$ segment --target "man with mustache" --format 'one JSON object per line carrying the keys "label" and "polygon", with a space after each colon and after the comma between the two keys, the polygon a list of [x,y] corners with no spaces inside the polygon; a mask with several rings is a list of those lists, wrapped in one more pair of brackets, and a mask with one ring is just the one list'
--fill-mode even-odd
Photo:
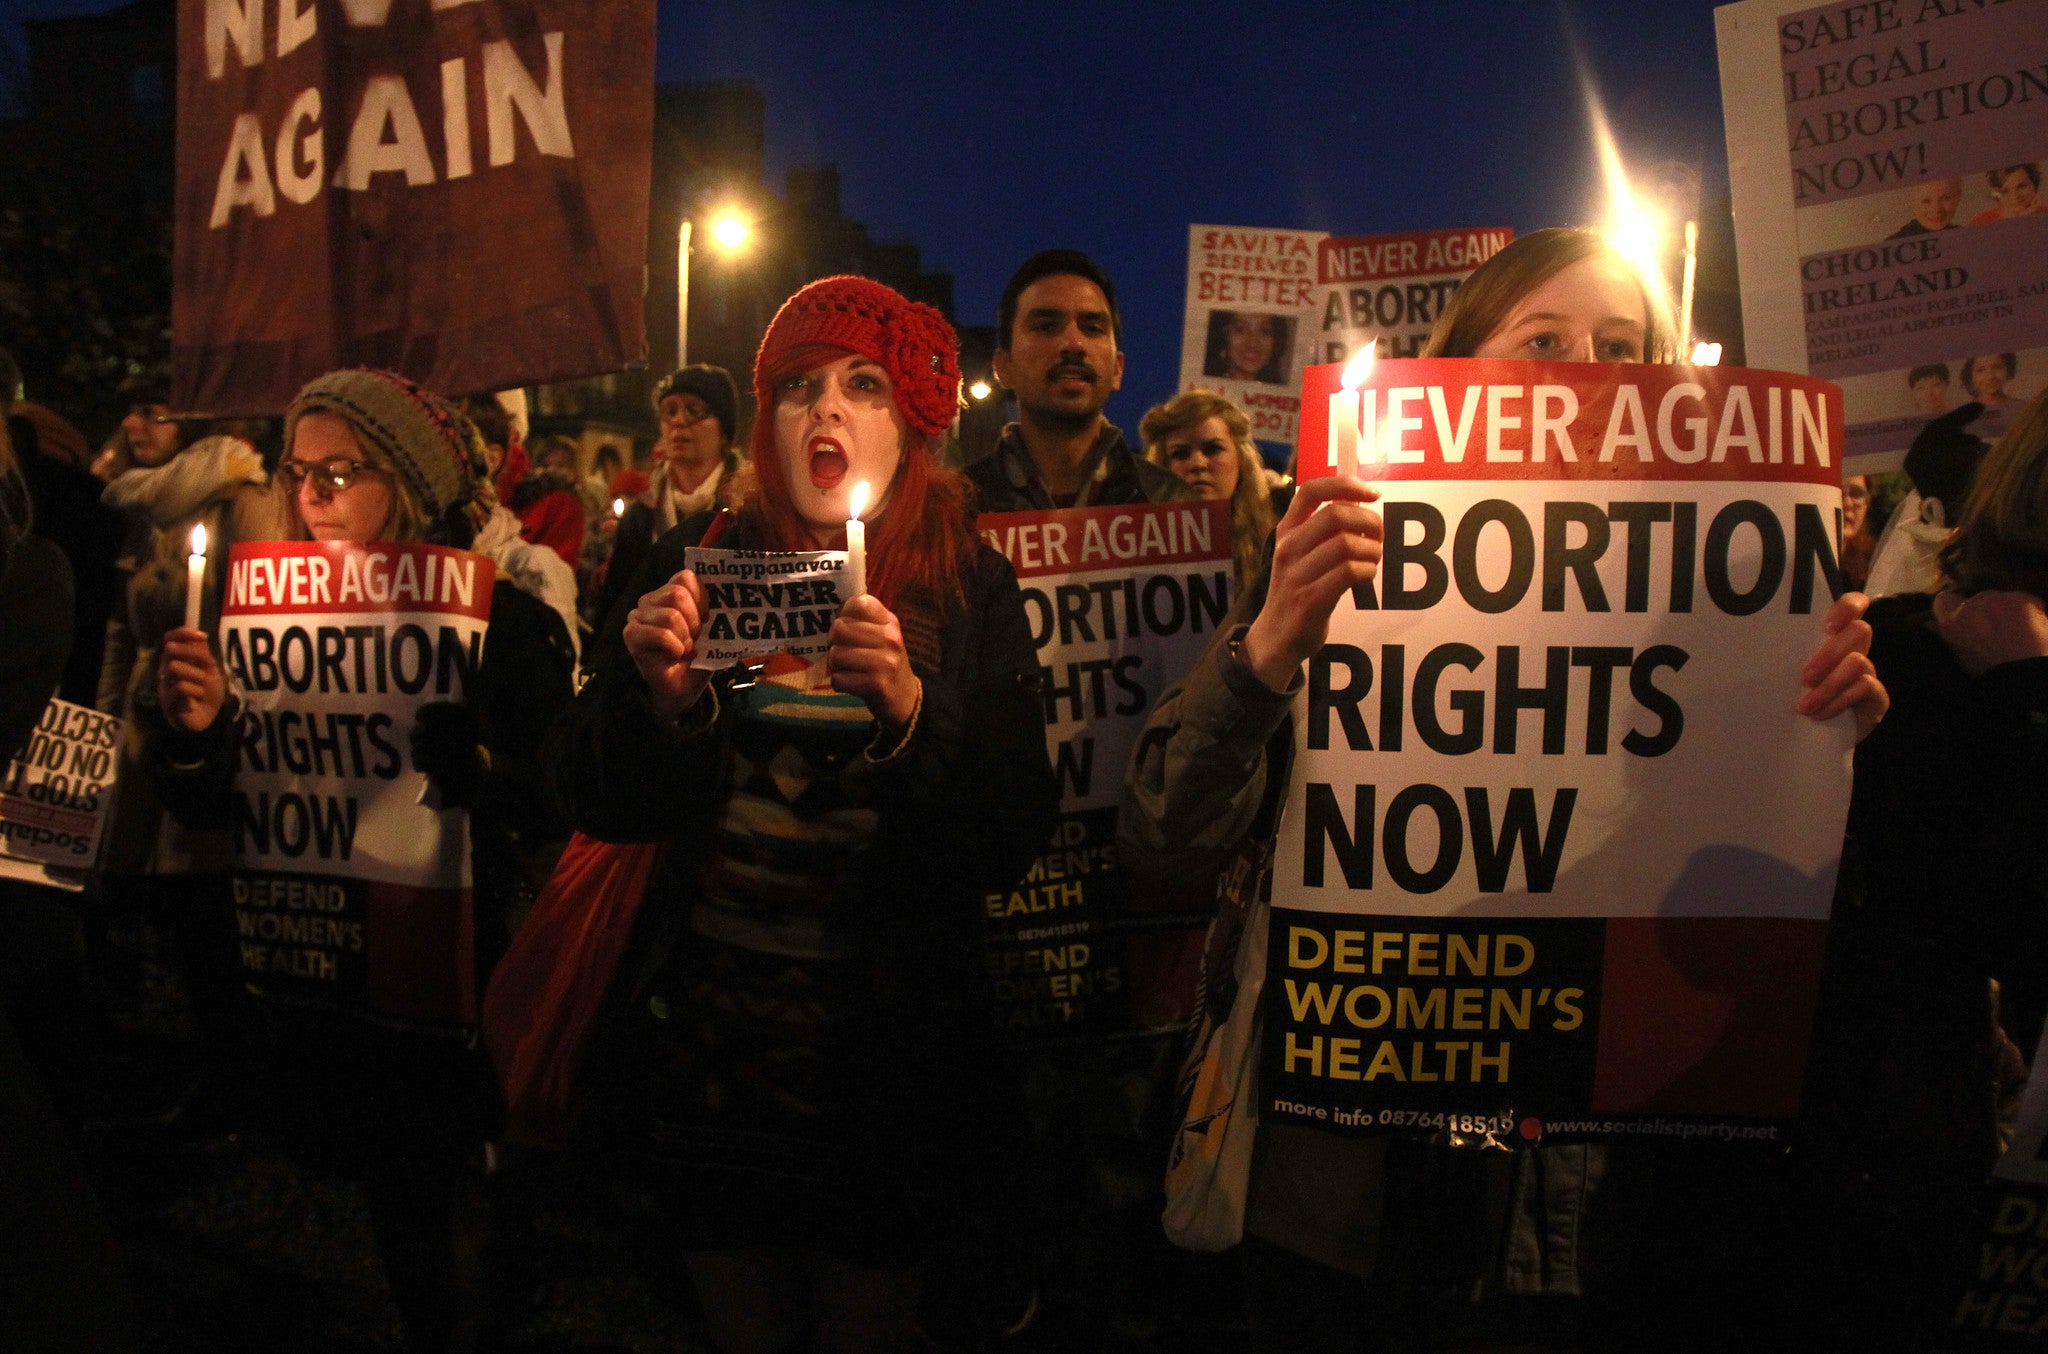
{"label": "man with mustache", "polygon": [[977,487],[979,510],[989,512],[1153,502],[1192,497],[1192,492],[1176,477],[1136,455],[1103,412],[1110,395],[1120,387],[1124,365],[1113,283],[1095,260],[1074,249],[1048,249],[1028,258],[1006,285],[1000,301],[995,377],[1017,397],[1018,421],[1007,426],[993,452],[965,468]]}
{"label": "man with mustache", "polygon": [[[987,1226],[1017,1251],[995,1266],[1001,1278],[964,1268],[955,1281],[978,1321],[997,1331],[1033,1317],[1042,1295],[1054,1327],[1082,1312],[1111,1312],[1121,1323],[1156,1320],[1156,1298],[1144,1277],[1173,1262],[1157,1223],[1163,1142],[1150,1137],[1132,1107],[1150,1103],[1171,1070],[1171,1039],[1110,1044],[1091,1042],[1030,1052],[1019,1087],[1032,1128],[1023,1170],[1006,1181],[992,1181]],[[1053,249],[1034,254],[1012,276],[1000,297],[995,376],[1016,397],[1018,413],[991,453],[964,468],[976,488],[976,509],[982,513],[1123,505],[1195,498],[1195,491],[1176,476],[1136,454],[1102,411],[1124,375],[1119,316],[1110,277],[1079,250]],[[1056,1257],[1091,1256],[1085,1265]]]}

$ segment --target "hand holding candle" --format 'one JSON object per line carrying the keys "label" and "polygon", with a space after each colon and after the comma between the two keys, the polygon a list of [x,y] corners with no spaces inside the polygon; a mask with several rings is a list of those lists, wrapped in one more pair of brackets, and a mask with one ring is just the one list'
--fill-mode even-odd
{"label": "hand holding candle", "polygon": [[194,526],[189,538],[190,544],[184,623],[186,628],[196,629],[200,627],[206,563],[207,530],[202,522]]}
{"label": "hand holding candle", "polygon": [[868,503],[870,488],[868,481],[860,481],[854,485],[851,496],[847,532],[849,596],[857,597],[867,594],[866,571],[865,526],[862,515]]}

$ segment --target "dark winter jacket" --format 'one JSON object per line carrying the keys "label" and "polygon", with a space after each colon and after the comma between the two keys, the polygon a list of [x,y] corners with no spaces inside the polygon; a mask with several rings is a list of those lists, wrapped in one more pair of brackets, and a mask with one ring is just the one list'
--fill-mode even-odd
{"label": "dark winter jacket", "polygon": [[1911,594],[1880,599],[1867,614],[1875,633],[1870,655],[1892,698],[1888,715],[1857,750],[1855,784],[1801,1126],[1801,1153],[1838,1185],[1856,1210],[1905,1228],[1930,1226],[1969,1207],[2003,1145],[2001,1114],[2010,1107],[2013,1047],[2032,1056],[2048,1004],[2048,657],[2006,663],[1975,679],[1964,672],[1934,626],[1929,595]]}
{"label": "dark winter jacket", "polygon": [[33,731],[59,682],[71,641],[72,575],[63,553],[52,543],[32,533],[13,540],[0,561],[0,767],[17,755]]}
{"label": "dark winter jacket", "polygon": [[[845,773],[863,776],[878,818],[875,841],[855,865],[865,906],[853,919],[857,1026],[847,1037],[860,1060],[864,1103],[855,1107],[861,1149],[900,1161],[957,1147],[997,1065],[980,940],[983,896],[1020,876],[1051,830],[1058,798],[1045,750],[1035,656],[1017,583],[1003,557],[981,546],[965,578],[966,602],[939,628],[936,659],[911,656],[924,691],[921,711],[903,754]],[[607,1060],[606,1047],[642,991],[687,940],[686,920],[698,890],[706,840],[731,789],[733,702],[722,701],[719,721],[694,734],[658,716],[619,633],[600,637],[592,678],[551,737],[548,763],[575,828],[607,841],[672,840],[666,864],[652,881],[592,1052],[597,1096],[630,1093],[634,1070]],[[659,540],[626,594],[636,597],[683,567],[685,548],[700,539],[712,518],[705,513],[680,525]],[[750,548],[743,526],[723,534],[721,548]]]}
{"label": "dark winter jacket", "polygon": [[36,424],[18,413],[7,419],[20,469],[33,501],[37,529],[61,550],[69,562],[77,599],[71,613],[71,650],[58,691],[64,699],[90,708],[96,700],[106,627],[120,594],[122,579],[116,564],[126,534],[121,515],[101,502],[102,484],[87,472],[38,450]]}
{"label": "dark winter jacket", "polygon": [[[1138,503],[1165,502],[1196,497],[1195,491],[1177,477],[1134,452],[1116,426],[1105,422],[1089,455],[1086,480],[1076,506],[1114,506]],[[976,490],[975,508],[981,513],[1052,509],[1056,506],[1025,446],[1018,424],[1007,425],[993,452],[964,467]]]}

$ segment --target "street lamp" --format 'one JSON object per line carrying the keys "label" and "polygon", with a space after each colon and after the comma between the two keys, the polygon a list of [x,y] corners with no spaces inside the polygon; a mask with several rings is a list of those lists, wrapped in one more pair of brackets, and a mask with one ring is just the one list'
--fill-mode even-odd
{"label": "street lamp", "polygon": [[987,399],[992,392],[992,386],[985,380],[977,379],[969,387],[969,393],[974,400],[979,401]]}
{"label": "street lamp", "polygon": [[[688,365],[689,262],[692,249],[693,221],[686,211],[680,222],[678,236],[678,267],[677,368]],[[727,206],[715,210],[707,222],[711,242],[720,253],[731,255],[740,252],[752,240],[753,226],[749,217],[737,207]]]}
{"label": "street lamp", "polygon": [[751,241],[753,230],[752,222],[737,209],[728,207],[720,210],[711,218],[710,227],[712,239],[719,249],[728,254],[737,253]]}

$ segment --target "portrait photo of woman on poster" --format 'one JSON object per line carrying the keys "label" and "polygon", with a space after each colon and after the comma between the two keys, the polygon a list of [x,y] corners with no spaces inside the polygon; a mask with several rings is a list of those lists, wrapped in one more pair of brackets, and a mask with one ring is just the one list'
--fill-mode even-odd
{"label": "portrait photo of woman on poster", "polygon": [[1272,385],[1285,385],[1292,379],[1292,349],[1295,331],[1294,317],[1254,312],[1215,310],[1210,312],[1204,369],[1205,376]]}

